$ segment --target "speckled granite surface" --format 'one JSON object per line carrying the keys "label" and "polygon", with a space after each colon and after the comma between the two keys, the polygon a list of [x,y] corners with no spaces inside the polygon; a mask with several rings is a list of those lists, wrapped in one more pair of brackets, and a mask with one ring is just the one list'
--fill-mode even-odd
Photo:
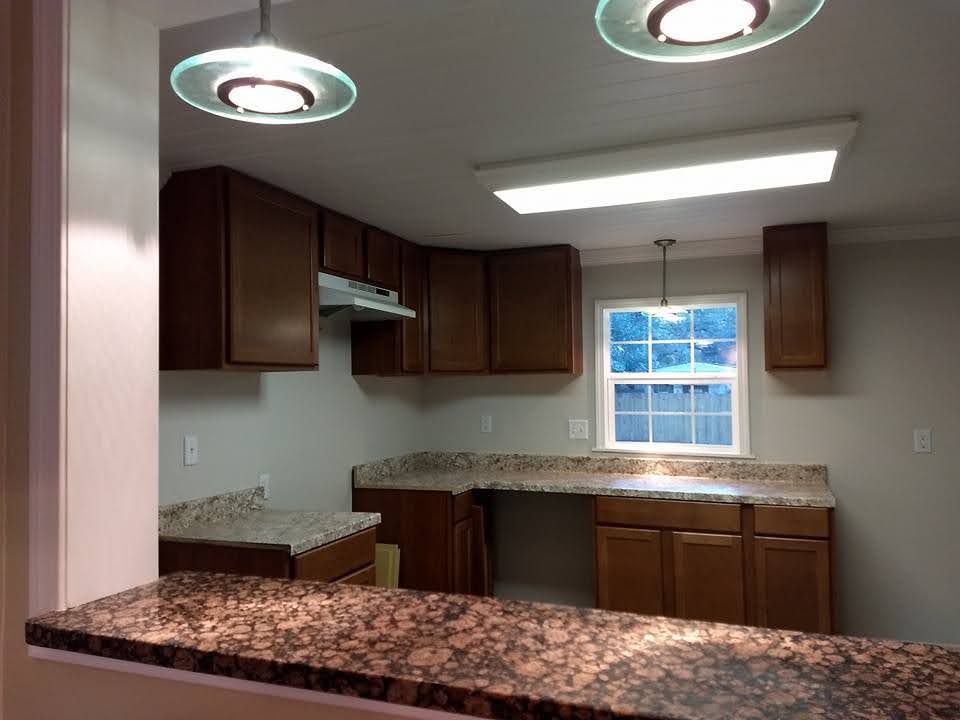
{"label": "speckled granite surface", "polygon": [[381,520],[380,513],[354,512],[316,512],[265,510],[257,510],[241,516],[214,522],[194,524],[163,535],[162,539],[263,544],[289,546],[291,555],[302,553],[379,524]]}
{"label": "speckled granite surface", "polygon": [[436,709],[480,717],[681,720],[805,720],[833,718],[848,720],[956,720],[960,715],[960,652],[933,646],[804,634],[466,596],[187,572],[76,608],[27,621],[26,640],[34,645],[142,663]]}
{"label": "speckled granite surface", "polygon": [[264,488],[256,487],[209,497],[161,506],[159,510],[159,531],[161,535],[172,535],[189,526],[235,518],[262,509],[265,503]]}
{"label": "speckled granite surface", "polygon": [[835,500],[826,483],[826,467],[818,465],[769,464],[731,461],[659,460],[612,457],[608,458],[474,453],[416,453],[354,467],[354,487],[435,490],[457,493],[477,489],[547,492],[701,501],[822,507],[835,507]]}

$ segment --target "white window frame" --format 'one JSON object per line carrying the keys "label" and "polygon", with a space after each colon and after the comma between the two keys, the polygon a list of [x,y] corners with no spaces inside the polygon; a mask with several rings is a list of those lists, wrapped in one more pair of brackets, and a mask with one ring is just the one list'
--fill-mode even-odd
{"label": "white window frame", "polygon": [[[737,355],[737,372],[735,380],[729,374],[697,373],[694,380],[689,374],[657,373],[612,373],[610,366],[610,329],[607,317],[610,313],[630,308],[654,309],[659,306],[660,298],[605,300],[597,300],[595,304],[596,370],[596,413],[597,451],[651,455],[692,456],[750,457],[749,416],[749,384],[746,292],[670,298],[670,307],[737,305],[736,343]],[[629,382],[639,384],[657,383],[687,385],[726,383],[732,382],[732,444],[729,448],[713,445],[695,445],[683,443],[631,442],[617,442],[615,438],[614,384]]]}

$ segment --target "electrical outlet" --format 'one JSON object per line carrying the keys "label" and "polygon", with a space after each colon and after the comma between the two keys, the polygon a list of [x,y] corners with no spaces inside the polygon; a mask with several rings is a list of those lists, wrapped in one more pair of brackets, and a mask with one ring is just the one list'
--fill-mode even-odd
{"label": "electrical outlet", "polygon": [[914,453],[920,453],[927,454],[933,452],[932,443],[932,430],[929,428],[918,428],[914,430]]}
{"label": "electrical outlet", "polygon": [[270,499],[270,473],[260,473],[258,476],[258,487],[263,488],[264,492],[264,499]]}
{"label": "electrical outlet", "polygon": [[481,433],[492,433],[493,429],[493,417],[490,415],[482,415],[481,418],[481,427],[480,429]]}
{"label": "electrical outlet", "polygon": [[184,466],[193,466],[199,464],[199,455],[198,436],[194,434],[188,434],[183,436],[183,462]]}
{"label": "electrical outlet", "polygon": [[585,440],[589,439],[589,421],[585,419],[570,419],[568,421],[569,439],[574,439]]}

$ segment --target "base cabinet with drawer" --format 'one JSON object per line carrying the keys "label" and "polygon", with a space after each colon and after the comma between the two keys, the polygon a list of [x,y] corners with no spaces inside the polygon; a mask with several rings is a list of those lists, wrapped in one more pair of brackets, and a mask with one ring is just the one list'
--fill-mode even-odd
{"label": "base cabinet with drawer", "polygon": [[799,508],[600,497],[595,499],[595,570],[597,607],[605,609],[829,634],[833,629],[832,552],[832,510],[825,508]]}
{"label": "base cabinet with drawer", "polygon": [[303,553],[292,555],[288,546],[244,543],[210,542],[173,539],[161,539],[159,545],[159,571],[161,575],[179,571],[190,570],[261,576],[371,585],[375,584],[375,559],[376,529],[369,528]]}

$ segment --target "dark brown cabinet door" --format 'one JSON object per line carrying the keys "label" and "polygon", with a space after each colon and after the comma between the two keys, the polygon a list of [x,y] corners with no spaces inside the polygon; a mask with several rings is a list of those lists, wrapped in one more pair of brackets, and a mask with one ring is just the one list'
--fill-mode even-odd
{"label": "dark brown cabinet door", "polygon": [[832,621],[829,542],[824,540],[793,539],[758,537],[754,540],[755,555],[757,624],[762,627],[828,633],[832,632]]}
{"label": "dark brown cabinet door", "polygon": [[368,228],[366,230],[366,280],[372,284],[394,290],[399,290],[401,283],[401,262],[400,239],[375,228]]}
{"label": "dark brown cabinet door", "polygon": [[786,368],[824,368],[827,364],[826,276],[827,230],[824,223],[765,227],[763,233],[764,290],[765,310],[765,357],[767,370]]}
{"label": "dark brown cabinet door", "polygon": [[305,366],[317,363],[317,210],[309,203],[240,175],[230,175],[228,185],[228,295],[229,321],[228,362],[232,364]]}
{"label": "dark brown cabinet door", "polygon": [[673,577],[675,614],[679,618],[741,624],[745,622],[745,597],[743,567],[742,540],[740,536],[677,532],[673,534]]}
{"label": "dark brown cabinet door", "polygon": [[417,318],[400,321],[401,329],[401,368],[403,373],[418,374],[425,372],[427,325],[426,253],[423,249],[411,243],[404,243],[402,247],[401,260],[402,275],[401,294],[401,303],[417,313]]}
{"label": "dark brown cabinet door", "polygon": [[473,593],[474,559],[473,543],[474,526],[472,518],[467,518],[456,523],[453,528],[452,537],[452,591],[456,593],[469,594]]}
{"label": "dark brown cabinet door", "polygon": [[361,280],[364,279],[365,271],[363,250],[364,246],[364,226],[356,220],[332,211],[324,211],[322,246],[322,264],[325,271],[335,274]]}
{"label": "dark brown cabinet door", "polygon": [[483,373],[489,369],[488,315],[485,259],[483,255],[468,252],[446,251],[431,251],[429,255],[429,368],[431,373]]}
{"label": "dark brown cabinet door", "polygon": [[561,372],[581,374],[582,367],[580,266],[579,253],[571,246],[562,246],[496,253],[489,257],[490,301],[491,369],[495,372]]}
{"label": "dark brown cabinet door", "polygon": [[597,606],[603,609],[634,612],[655,615],[664,615],[664,598],[661,532],[654,530],[596,526],[597,579]]}

